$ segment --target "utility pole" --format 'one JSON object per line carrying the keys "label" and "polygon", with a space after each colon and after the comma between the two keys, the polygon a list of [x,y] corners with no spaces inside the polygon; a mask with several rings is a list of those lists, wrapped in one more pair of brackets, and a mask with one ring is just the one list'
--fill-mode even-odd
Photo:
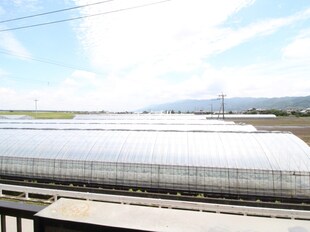
{"label": "utility pole", "polygon": [[227,96],[223,94],[223,93],[219,95],[218,95],[222,101],[221,105],[222,113],[223,121],[225,117],[224,115],[224,111],[225,113],[224,107],[225,103],[224,102],[224,98]]}
{"label": "utility pole", "polygon": [[37,104],[38,100],[36,99],[34,100],[35,104],[35,113],[37,119]]}

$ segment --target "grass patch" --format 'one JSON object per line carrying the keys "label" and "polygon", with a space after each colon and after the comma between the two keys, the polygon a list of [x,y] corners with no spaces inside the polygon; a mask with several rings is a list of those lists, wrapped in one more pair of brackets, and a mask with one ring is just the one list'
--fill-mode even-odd
{"label": "grass patch", "polygon": [[34,118],[35,119],[72,119],[75,115],[74,113],[66,112],[36,112],[38,113],[27,111],[2,111],[1,110],[0,115],[26,115]]}

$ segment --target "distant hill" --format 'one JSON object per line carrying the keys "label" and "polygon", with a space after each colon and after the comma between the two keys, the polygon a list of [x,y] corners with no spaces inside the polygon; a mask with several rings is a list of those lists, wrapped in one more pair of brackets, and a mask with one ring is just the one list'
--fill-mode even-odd
{"label": "distant hill", "polygon": [[[275,109],[279,109],[298,108],[296,109],[310,108],[310,96],[306,96],[304,97],[291,97],[269,98],[229,98],[225,99],[225,111],[241,111],[246,110],[250,108]],[[141,111],[159,111],[170,110],[186,112],[189,111],[200,111],[198,110],[210,111],[212,106],[212,111],[218,111],[220,108],[220,100],[215,99],[201,100],[194,100],[188,99],[169,103],[154,105],[149,106],[138,110]]]}

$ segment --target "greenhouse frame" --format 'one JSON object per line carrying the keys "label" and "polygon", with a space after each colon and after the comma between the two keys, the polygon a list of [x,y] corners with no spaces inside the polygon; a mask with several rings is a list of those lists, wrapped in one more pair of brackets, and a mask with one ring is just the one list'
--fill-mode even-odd
{"label": "greenhouse frame", "polygon": [[103,185],[166,190],[223,194],[235,194],[255,196],[310,198],[310,147],[291,133],[273,132],[218,132],[196,131],[144,131],[112,130],[18,129],[0,129],[0,172],[2,176],[60,181],[98,184]]}

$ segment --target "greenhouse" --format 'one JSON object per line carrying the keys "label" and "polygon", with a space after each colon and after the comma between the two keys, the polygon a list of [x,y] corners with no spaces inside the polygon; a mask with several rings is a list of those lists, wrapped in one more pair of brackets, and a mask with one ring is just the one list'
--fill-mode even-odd
{"label": "greenhouse", "polygon": [[108,122],[104,123],[72,123],[73,120],[69,120],[68,122],[54,123],[35,122],[27,120],[22,122],[6,122],[0,121],[0,128],[5,129],[52,129],[63,130],[67,129],[76,130],[124,130],[157,131],[215,131],[213,132],[220,131],[243,132],[247,132],[256,131],[255,127],[251,125],[235,124],[208,124],[204,123],[198,124],[199,123],[191,124],[169,124],[150,122],[152,123],[143,123],[141,122],[137,124],[133,123],[130,121],[123,121],[123,123],[112,123]]}
{"label": "greenhouse", "polygon": [[[152,113],[148,114],[78,114],[73,118],[76,120],[173,120],[204,120],[206,119],[206,115],[186,114],[171,114]],[[217,118],[217,115],[214,115],[214,118]]]}
{"label": "greenhouse", "polygon": [[268,196],[302,198],[310,198],[310,147],[291,133],[261,132],[217,132],[195,131],[168,131],[86,130],[21,129],[0,129],[0,170],[1,176],[20,177],[61,181],[91,183],[102,185],[170,190],[209,193],[238,194],[256,196]]}
{"label": "greenhouse", "polygon": [[119,119],[115,118],[115,119],[110,118],[108,119],[92,119],[84,120],[72,119],[74,120],[66,119],[56,119],[58,120],[52,119],[48,120],[46,119],[42,119],[20,120],[16,119],[12,120],[6,119],[0,119],[0,124],[58,124],[56,125],[63,124],[87,124],[85,125],[92,124],[145,124],[168,125],[229,125],[236,124],[232,121],[227,121],[211,119],[209,120],[204,119],[198,120],[193,120],[180,118],[170,119],[133,119],[135,118],[129,119]]}

